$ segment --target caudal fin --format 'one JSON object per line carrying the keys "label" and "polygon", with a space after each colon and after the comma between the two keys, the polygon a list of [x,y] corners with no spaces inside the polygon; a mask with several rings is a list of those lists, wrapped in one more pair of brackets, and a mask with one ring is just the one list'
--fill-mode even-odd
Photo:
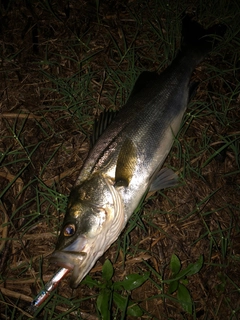
{"label": "caudal fin", "polygon": [[188,15],[185,15],[182,21],[182,45],[181,49],[186,55],[186,51],[191,52],[191,54],[195,53],[195,59],[197,55],[201,61],[206,54],[212,50],[214,46],[216,46],[220,40],[223,36],[226,30],[226,26],[221,24],[217,24],[207,29],[205,29]]}

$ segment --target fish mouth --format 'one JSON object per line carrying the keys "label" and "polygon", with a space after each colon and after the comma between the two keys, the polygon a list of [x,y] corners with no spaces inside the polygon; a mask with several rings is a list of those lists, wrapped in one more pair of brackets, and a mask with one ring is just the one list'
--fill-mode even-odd
{"label": "fish mouth", "polygon": [[85,269],[83,265],[86,265],[86,261],[88,260],[88,252],[84,251],[86,243],[86,239],[84,237],[80,237],[71,244],[65,248],[61,250],[55,250],[49,257],[50,264],[51,263],[53,263],[61,267],[68,269],[72,271],[72,273],[70,281],[70,286],[73,288],[77,287],[78,283],[76,283],[76,279],[79,279],[79,274]]}
{"label": "fish mouth", "polygon": [[76,288],[78,284],[76,280],[77,279],[79,278],[80,270],[84,268],[82,264],[87,257],[87,253],[86,252],[82,252],[62,251],[55,251],[49,258],[50,262],[55,264],[61,267],[68,269],[72,271],[72,274],[70,280],[70,285],[72,288]]}
{"label": "fish mouth", "polygon": [[86,258],[87,254],[86,252],[82,252],[64,251],[54,251],[49,258],[51,264],[52,263],[57,264],[58,266],[72,270],[76,267],[74,266],[79,266],[85,258]]}

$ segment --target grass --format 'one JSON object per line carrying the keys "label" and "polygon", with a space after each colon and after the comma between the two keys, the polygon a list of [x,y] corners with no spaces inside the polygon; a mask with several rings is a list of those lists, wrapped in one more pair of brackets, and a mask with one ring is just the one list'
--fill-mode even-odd
{"label": "grass", "polygon": [[[108,316],[117,319],[132,319],[123,306],[119,307],[110,300],[109,290],[115,292],[113,284],[123,281],[126,276],[133,274],[143,275],[150,272],[150,276],[142,285],[131,290],[122,290],[120,294],[131,299],[142,311],[145,319],[239,319],[239,305],[239,188],[240,164],[239,97],[240,93],[239,70],[240,41],[239,36],[239,5],[237,1],[213,1],[209,3],[200,0],[197,7],[191,2],[139,1],[125,5],[117,1],[113,6],[98,1],[89,3],[73,2],[70,7],[66,1],[34,1],[18,9],[18,1],[12,1],[7,7],[1,4],[3,44],[1,51],[1,90],[2,94],[0,122],[0,220],[1,241],[0,246],[0,319],[31,319],[25,308],[57,269],[48,263],[47,258],[54,248],[64,215],[68,195],[88,152],[94,118],[104,109],[117,110],[125,103],[138,76],[144,70],[161,71],[167,67],[174,57],[180,45],[181,27],[181,12],[196,12],[198,20],[206,27],[215,23],[225,23],[228,28],[225,39],[194,72],[193,80],[199,83],[196,93],[190,102],[180,131],[167,160],[166,164],[179,174],[179,186],[156,193],[140,203],[123,233],[99,261],[89,275],[95,284],[91,286],[84,283],[72,292],[66,279],[61,282],[58,289],[38,312],[38,319],[99,319],[104,312],[99,301],[99,290],[107,297]],[[191,310],[184,308],[184,302],[175,291],[169,289],[173,272],[172,257],[177,257],[178,264],[184,271],[198,260],[200,256],[204,257],[202,269],[176,283],[185,286],[191,298]],[[114,271],[110,284],[106,284],[101,268],[107,258],[111,261]],[[36,26],[38,34],[37,38],[32,37]]]}

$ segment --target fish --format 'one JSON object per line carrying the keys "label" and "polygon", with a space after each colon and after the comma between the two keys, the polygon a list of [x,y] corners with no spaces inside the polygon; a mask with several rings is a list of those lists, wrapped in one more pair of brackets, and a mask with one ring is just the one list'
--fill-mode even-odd
{"label": "fish", "polygon": [[98,260],[122,232],[132,214],[145,194],[176,185],[177,175],[170,169],[162,167],[180,128],[189,100],[189,92],[191,75],[196,67],[212,49],[215,44],[217,37],[211,37],[212,33],[221,37],[224,32],[222,26],[214,26],[206,30],[186,14],[182,24],[182,33],[183,39],[181,47],[173,62],[160,74],[154,72],[144,71],[138,78],[126,103],[114,117],[108,112],[104,113],[95,132],[95,143],[88,156],[82,168],[75,184],[69,195],[67,207],[61,231],[57,241],[56,248],[50,257],[50,262],[71,271],[70,287],[76,288]]}

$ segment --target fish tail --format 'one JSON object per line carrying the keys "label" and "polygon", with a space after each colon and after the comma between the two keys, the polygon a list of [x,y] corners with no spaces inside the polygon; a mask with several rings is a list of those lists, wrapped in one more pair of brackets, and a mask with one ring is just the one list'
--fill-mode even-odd
{"label": "fish tail", "polygon": [[224,34],[226,30],[226,26],[221,24],[217,24],[205,30],[199,23],[192,19],[189,15],[185,15],[182,20],[182,42],[181,51],[185,56],[187,53],[192,56],[197,63],[201,62],[202,59],[219,43],[221,38]]}

